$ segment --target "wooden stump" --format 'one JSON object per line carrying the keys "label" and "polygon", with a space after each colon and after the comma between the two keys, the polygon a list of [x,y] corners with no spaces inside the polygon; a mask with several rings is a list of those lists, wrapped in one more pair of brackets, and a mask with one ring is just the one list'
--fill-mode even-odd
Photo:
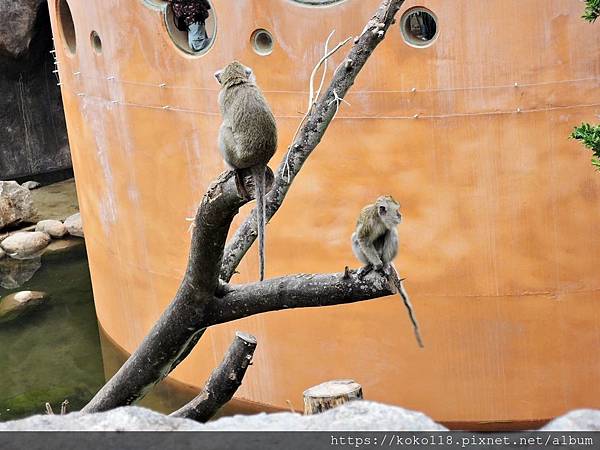
{"label": "wooden stump", "polygon": [[336,407],[353,400],[363,399],[362,386],[353,380],[332,380],[310,388],[303,392],[304,400],[304,411],[305,415],[317,414]]}

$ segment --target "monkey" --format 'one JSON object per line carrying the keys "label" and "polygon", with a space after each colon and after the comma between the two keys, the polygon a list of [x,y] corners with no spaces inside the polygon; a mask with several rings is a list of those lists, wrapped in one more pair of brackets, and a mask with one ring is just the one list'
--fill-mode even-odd
{"label": "monkey", "polygon": [[277,148],[277,130],[275,118],[265,98],[256,83],[252,69],[235,60],[214,74],[221,87],[218,98],[219,107],[222,117],[222,123],[220,127],[218,143],[220,151],[225,161],[236,173],[237,180],[243,195],[248,196],[240,173],[240,169],[250,169],[254,180],[255,187],[257,232],[258,236],[260,281],[264,280],[264,249],[266,217],[265,208],[265,173],[267,165]]}
{"label": "monkey", "polygon": [[395,268],[392,262],[397,255],[399,242],[397,227],[401,222],[400,204],[390,196],[380,196],[375,203],[363,208],[357,221],[356,230],[352,235],[351,241],[354,254],[365,266],[358,272],[361,278],[372,270],[382,271],[388,280],[391,289],[400,294],[406,307],[413,326],[415,337],[420,347],[424,347],[412,305]]}

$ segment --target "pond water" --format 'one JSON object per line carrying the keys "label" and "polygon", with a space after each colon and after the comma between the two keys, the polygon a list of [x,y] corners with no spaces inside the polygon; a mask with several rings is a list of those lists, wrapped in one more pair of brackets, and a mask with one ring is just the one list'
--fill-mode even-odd
{"label": "pond water", "polygon": [[43,255],[40,261],[21,262],[20,273],[27,267],[30,272],[39,266],[30,280],[15,288],[15,271],[10,272],[19,262],[6,258],[0,261],[0,285],[0,298],[11,293],[26,290],[44,291],[50,295],[49,300],[41,306],[11,321],[0,324],[0,422],[44,412],[46,402],[50,403],[55,411],[60,410],[60,405],[65,399],[69,399],[71,411],[82,407],[104,383],[105,379],[98,327],[94,307],[84,241],[80,239],[67,250],[49,252]]}
{"label": "pond water", "polygon": [[[0,422],[45,413],[45,402],[50,403],[55,413],[60,412],[60,405],[65,399],[69,399],[69,412],[81,409],[126,360],[128,355],[104,334],[98,324],[95,311],[84,239],[70,238],[69,240],[53,242],[46,253],[37,259],[21,261],[5,258],[0,261],[0,299],[10,294],[26,290],[47,292],[50,296],[47,302],[10,321],[0,323]],[[168,379],[160,383],[138,404],[165,414],[176,410],[198,394],[199,390]],[[219,414],[247,413],[247,408],[231,402]]]}

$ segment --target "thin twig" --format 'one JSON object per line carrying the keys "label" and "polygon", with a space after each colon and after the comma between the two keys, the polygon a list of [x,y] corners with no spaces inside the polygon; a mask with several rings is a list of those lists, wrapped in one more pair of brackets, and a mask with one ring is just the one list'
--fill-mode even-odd
{"label": "thin twig", "polygon": [[[314,103],[320,96],[321,91],[324,84],[325,79],[327,71],[328,59],[325,59],[323,66],[323,70],[320,84],[316,94],[313,98],[313,86],[311,82],[310,89],[310,94],[308,106],[307,111],[311,108]],[[328,48],[329,42],[336,30],[332,30],[325,42],[324,51],[325,56],[329,50]]]}
{"label": "thin twig", "polygon": [[[331,38],[335,32],[335,30],[333,30],[328,37],[325,44],[325,53],[324,55],[315,66],[312,70],[309,85],[309,101],[307,110],[299,124],[292,138],[292,142],[295,142],[298,134],[303,126],[313,107],[320,96],[325,77],[327,65],[327,60],[347,43],[352,38],[350,37],[339,43],[330,51],[328,51],[328,45]],[[314,96],[314,78],[319,68],[323,64],[325,64],[321,81],[321,83],[317,92],[316,96]],[[284,164],[283,172],[285,173],[286,181],[289,182],[290,176],[289,158],[292,149],[289,147]]]}

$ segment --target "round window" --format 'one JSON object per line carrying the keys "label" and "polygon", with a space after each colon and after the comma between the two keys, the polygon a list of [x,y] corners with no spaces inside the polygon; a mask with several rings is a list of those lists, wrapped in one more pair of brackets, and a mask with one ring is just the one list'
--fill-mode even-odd
{"label": "round window", "polygon": [[68,52],[72,55],[74,55],[76,51],[76,34],[73,19],[69,5],[66,0],[58,0],[57,5],[57,11],[59,20],[59,24],[63,40],[66,46]]}
{"label": "round window", "polygon": [[262,29],[258,29],[253,32],[251,36],[251,43],[255,52],[260,55],[263,56],[269,55],[272,52],[274,44],[273,38],[270,32],[266,30]]}
{"label": "round window", "polygon": [[415,47],[425,47],[431,45],[438,35],[438,30],[437,19],[433,12],[421,7],[409,9],[403,16],[400,23],[402,35],[406,43]]}
{"label": "round window", "polygon": [[190,9],[185,3],[167,3],[165,6],[165,12],[164,16],[167,30],[172,40],[177,47],[188,54],[197,55],[201,55],[207,52],[211,47],[214,42],[216,34],[216,21],[214,9],[209,0],[200,2],[194,4],[194,8]]}

